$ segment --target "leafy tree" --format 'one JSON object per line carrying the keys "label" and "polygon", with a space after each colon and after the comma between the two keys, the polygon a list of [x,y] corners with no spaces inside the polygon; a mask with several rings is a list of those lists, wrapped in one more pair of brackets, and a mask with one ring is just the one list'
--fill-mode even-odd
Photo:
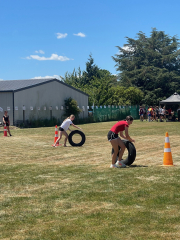
{"label": "leafy tree", "polygon": [[100,76],[99,70],[98,66],[94,64],[94,59],[92,58],[92,54],[90,54],[89,57],[88,61],[86,63],[86,71],[84,71],[82,75],[83,75],[83,85],[89,84],[87,85],[89,85],[92,79],[95,77],[99,78]]}
{"label": "leafy tree", "polygon": [[178,40],[176,36],[171,37],[162,31],[158,31],[154,28],[151,33],[149,39],[145,34],[140,31],[137,35],[137,39],[126,37],[128,43],[121,47],[118,46],[119,52],[113,58],[116,63],[117,70],[120,72],[119,75],[120,84],[127,87],[132,86],[136,86],[144,92],[144,97],[142,101],[147,104],[157,104],[161,100],[169,96],[175,92],[175,91],[180,92],[179,87],[180,89],[180,55],[179,44]]}
{"label": "leafy tree", "polygon": [[89,60],[86,64],[86,71],[81,72],[80,68],[76,72],[74,69],[73,73],[66,73],[63,79],[64,82],[88,94],[89,96],[89,106],[96,105],[98,106],[103,105],[122,105],[139,104],[139,102],[143,98],[143,94],[141,90],[137,88],[133,87],[129,88],[120,86],[117,80],[117,76],[112,75],[108,70],[98,68],[94,63],[91,54]]}
{"label": "leafy tree", "polygon": [[[65,77],[61,80],[68,84],[77,88],[81,88],[84,86],[90,85],[93,78],[95,77],[99,78],[103,75],[102,70],[101,71],[95,63],[94,65],[94,59],[93,59],[91,54],[90,53],[88,61],[86,63],[86,71],[81,71],[80,67],[79,66],[78,71],[73,70],[73,73],[70,73],[66,72]],[[105,69],[104,71],[106,71]],[[105,72],[104,74],[106,74]]]}
{"label": "leafy tree", "polygon": [[77,117],[81,111],[78,107],[77,102],[77,101],[71,98],[71,97],[69,98],[64,100],[65,104],[65,116],[70,116],[72,114],[76,116]]}
{"label": "leafy tree", "polygon": [[72,73],[68,73],[68,72],[65,73],[65,77],[61,79],[63,80],[62,81],[69,85],[70,85],[78,89],[80,89],[82,86],[82,80],[81,71],[79,67],[78,72],[76,72],[75,68]]}
{"label": "leafy tree", "polygon": [[107,105],[134,105],[139,104],[142,100],[144,95],[142,91],[139,89],[135,87],[131,87],[127,88],[122,86],[113,86],[109,91],[109,97],[107,103]]}
{"label": "leafy tree", "polygon": [[114,76],[110,75],[110,74],[108,71],[102,70],[102,73],[100,69],[100,74],[101,72],[102,76],[101,78],[94,77],[91,81],[91,84],[89,90],[90,102],[89,100],[90,104],[92,99],[94,104],[95,105],[99,105],[97,106],[103,105],[107,105],[108,100],[109,96],[109,91],[113,85],[114,80]]}

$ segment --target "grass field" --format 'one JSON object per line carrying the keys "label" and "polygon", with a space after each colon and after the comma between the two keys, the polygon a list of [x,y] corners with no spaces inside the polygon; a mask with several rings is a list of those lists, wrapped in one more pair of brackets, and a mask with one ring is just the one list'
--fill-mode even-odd
{"label": "grass field", "polygon": [[[12,137],[4,138],[1,130],[0,135],[0,233],[0,239],[7,240],[69,240],[84,240],[88,239],[97,240],[136,239],[140,240],[151,239],[175,240],[180,239],[180,137],[180,123],[161,122],[146,122],[134,121],[129,130],[130,136],[136,140],[135,146],[137,151],[137,157],[132,166],[122,169],[110,169],[111,157],[111,147],[106,136],[110,128],[115,122],[110,122],[81,125],[86,136],[86,143],[81,147],[61,147],[53,148],[54,136],[54,128],[20,129],[11,129]],[[174,167],[163,167],[164,142],[166,130],[169,134]]]}

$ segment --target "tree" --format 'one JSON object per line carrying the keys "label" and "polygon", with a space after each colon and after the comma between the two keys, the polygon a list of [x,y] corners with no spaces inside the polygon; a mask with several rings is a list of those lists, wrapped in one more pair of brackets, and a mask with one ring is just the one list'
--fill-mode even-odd
{"label": "tree", "polygon": [[119,80],[121,85],[126,87],[133,86],[137,87],[144,92],[144,103],[157,104],[161,100],[169,96],[180,89],[180,55],[179,44],[178,40],[176,36],[171,37],[166,34],[162,31],[158,31],[154,28],[151,33],[149,39],[145,34],[140,31],[137,35],[137,39],[126,37],[128,43],[121,47],[116,47],[119,49],[119,53],[114,56],[113,58],[116,63],[117,70],[119,71]]}
{"label": "tree", "polygon": [[131,87],[127,88],[122,86],[113,86],[109,91],[109,96],[108,98],[107,105],[133,105],[140,104],[142,100],[144,95],[142,91],[136,87]]}
{"label": "tree", "polygon": [[71,98],[71,97],[69,98],[64,100],[65,104],[65,116],[70,116],[72,114],[76,116],[77,117],[81,111],[78,107],[77,102],[77,101]]}
{"label": "tree", "polygon": [[88,61],[86,63],[86,71],[84,71],[82,77],[83,75],[83,82],[84,80],[83,85],[89,84],[87,85],[89,85],[92,79],[95,77],[99,78],[100,76],[99,70],[98,66],[94,64],[94,59],[92,58],[92,54],[90,54],[89,57]]}
{"label": "tree", "polygon": [[108,70],[102,69],[95,65],[91,55],[90,56],[89,60],[86,64],[86,71],[81,72],[80,67],[77,72],[74,69],[73,73],[66,73],[63,81],[68,84],[88,94],[89,96],[89,106],[93,106],[93,104],[98,106],[105,105],[122,105],[139,104],[143,97],[143,94],[141,90],[135,87],[128,88],[120,86],[117,80],[117,76],[111,74]]}

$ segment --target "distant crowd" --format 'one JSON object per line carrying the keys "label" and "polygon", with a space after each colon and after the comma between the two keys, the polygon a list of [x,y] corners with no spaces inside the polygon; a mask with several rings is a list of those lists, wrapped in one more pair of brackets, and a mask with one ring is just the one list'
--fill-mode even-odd
{"label": "distant crowd", "polygon": [[174,111],[171,110],[171,108],[166,109],[164,105],[163,109],[160,105],[160,107],[157,106],[153,107],[151,106],[147,108],[142,106],[140,106],[139,111],[140,120],[143,121],[158,121],[162,122],[165,121],[176,121],[176,119]]}

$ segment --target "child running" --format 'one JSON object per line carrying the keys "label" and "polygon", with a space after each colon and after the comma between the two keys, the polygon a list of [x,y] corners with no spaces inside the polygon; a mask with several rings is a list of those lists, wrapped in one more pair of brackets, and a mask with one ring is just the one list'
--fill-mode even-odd
{"label": "child running", "polygon": [[[128,129],[129,125],[131,125],[133,121],[133,117],[131,116],[127,116],[125,120],[117,122],[110,130],[108,133],[107,137],[111,144],[113,149],[114,149],[114,153],[112,155],[112,163],[110,167],[111,168],[118,168],[124,166],[125,168],[125,164],[122,163],[121,160],[125,150],[125,146],[124,144],[118,135],[119,131],[121,137],[128,140],[132,142],[135,142],[135,140],[131,139],[128,133]],[[119,145],[121,149],[121,150],[119,154],[119,159],[116,163],[116,158],[119,151]],[[123,133],[123,132],[125,129],[125,137]]]}
{"label": "child running", "polygon": [[70,115],[70,117],[66,118],[63,122],[59,128],[59,136],[54,145],[52,146],[55,147],[56,147],[56,145],[61,139],[63,134],[64,136],[65,134],[64,147],[66,147],[66,143],[68,138],[68,135],[66,131],[68,131],[66,130],[72,131],[69,129],[70,125],[73,125],[74,127],[79,129],[81,130],[83,130],[72,123],[74,122],[72,122],[75,118],[75,116],[74,115]]}

